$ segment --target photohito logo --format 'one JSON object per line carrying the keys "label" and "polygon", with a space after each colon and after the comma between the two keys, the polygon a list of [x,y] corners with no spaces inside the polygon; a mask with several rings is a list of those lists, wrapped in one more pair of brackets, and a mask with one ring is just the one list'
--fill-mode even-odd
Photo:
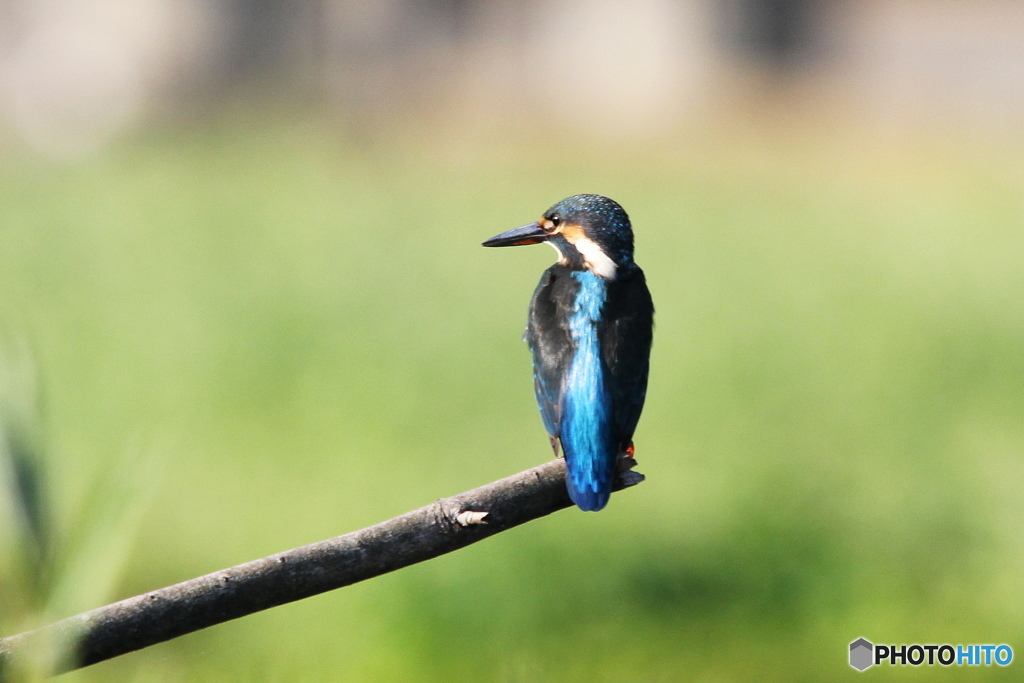
{"label": "photohito logo", "polygon": [[849,665],[859,671],[863,671],[874,665],[886,663],[892,666],[900,666],[905,665],[918,666],[923,664],[949,666],[989,666],[993,665],[1006,666],[1013,661],[1013,650],[1009,645],[1003,644],[998,645],[990,644],[953,645],[947,644],[875,645],[864,638],[859,638],[849,644]]}

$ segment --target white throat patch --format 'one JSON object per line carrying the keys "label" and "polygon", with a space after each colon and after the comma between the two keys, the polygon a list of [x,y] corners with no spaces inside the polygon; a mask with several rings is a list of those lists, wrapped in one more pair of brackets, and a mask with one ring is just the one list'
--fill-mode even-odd
{"label": "white throat patch", "polygon": [[579,251],[583,258],[586,265],[592,272],[601,277],[610,280],[614,280],[617,273],[617,268],[615,262],[609,257],[605,253],[597,243],[586,237],[578,237],[572,244]]}
{"label": "white throat patch", "polygon": [[555,250],[559,257],[559,263],[563,265],[567,264],[567,260],[564,255],[555,243],[550,241],[546,241],[545,243],[552,247]]}

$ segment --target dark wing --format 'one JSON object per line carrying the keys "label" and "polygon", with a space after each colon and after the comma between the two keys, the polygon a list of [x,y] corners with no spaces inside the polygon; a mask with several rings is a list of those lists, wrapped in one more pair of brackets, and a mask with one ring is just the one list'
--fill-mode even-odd
{"label": "dark wing", "polygon": [[637,425],[645,401],[649,369],[649,359],[653,330],[653,305],[642,270],[636,267],[608,285],[608,298],[603,313],[605,324],[602,342],[602,354],[608,374],[607,386],[612,399],[613,417],[620,449],[628,446]]}
{"label": "dark wing", "polygon": [[544,273],[535,291],[531,302],[525,338],[533,355],[535,394],[544,424],[550,437],[558,437],[560,432],[563,384],[572,356],[572,340],[567,326],[576,287],[566,267],[555,264]]}

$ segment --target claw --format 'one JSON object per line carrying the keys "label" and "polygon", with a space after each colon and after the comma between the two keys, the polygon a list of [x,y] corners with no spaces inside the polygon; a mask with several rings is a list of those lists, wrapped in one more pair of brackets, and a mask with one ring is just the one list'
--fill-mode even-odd
{"label": "claw", "polygon": [[620,452],[616,462],[616,469],[621,474],[628,472],[636,467],[637,463],[634,457],[635,450],[632,440],[626,448]]}

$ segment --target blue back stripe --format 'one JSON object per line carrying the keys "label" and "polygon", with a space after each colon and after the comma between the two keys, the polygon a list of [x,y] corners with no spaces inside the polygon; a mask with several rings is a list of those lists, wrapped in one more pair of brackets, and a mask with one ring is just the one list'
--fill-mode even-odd
{"label": "blue back stripe", "polygon": [[614,472],[616,446],[611,435],[611,401],[605,386],[597,327],[601,320],[602,308],[606,294],[606,280],[588,271],[575,271],[572,275],[580,284],[569,323],[570,333],[576,347],[565,383],[560,438],[565,452],[568,471],[567,482],[570,496],[584,510],[596,510],[604,507],[610,494]]}

